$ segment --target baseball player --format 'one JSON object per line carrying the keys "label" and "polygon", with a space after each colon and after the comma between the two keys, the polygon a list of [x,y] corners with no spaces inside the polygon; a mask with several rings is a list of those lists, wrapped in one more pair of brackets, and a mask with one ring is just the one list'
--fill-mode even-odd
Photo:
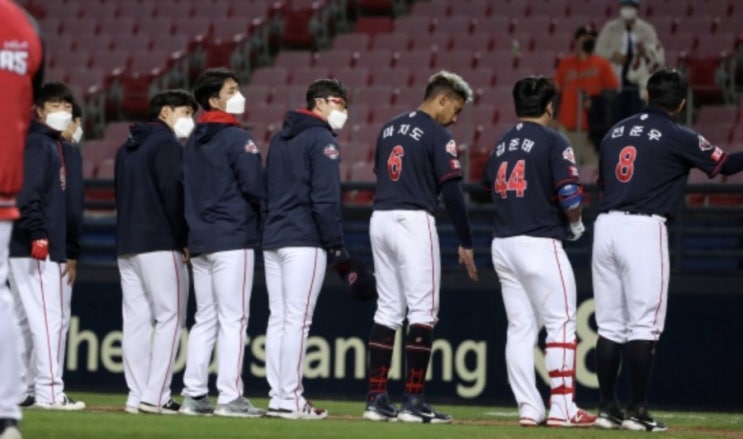
{"label": "baseball player", "polygon": [[[495,216],[492,249],[492,260],[501,285],[503,299],[508,321],[506,356],[509,382],[518,404],[521,426],[530,427],[545,423],[552,427],[587,427],[593,425],[595,417],[575,405],[575,361],[576,339],[575,332],[576,284],[570,263],[562,246],[562,239],[578,240],[584,231],[581,217],[582,193],[572,148],[565,137],[549,127],[554,113],[552,101],[557,91],[547,78],[531,76],[517,81],[512,91],[518,122],[497,141],[483,176],[483,184],[490,191],[495,207]],[[550,378],[550,398],[549,417],[545,413],[544,402],[536,386],[533,351],[542,325],[546,328],[545,361]]]}
{"label": "baseball player", "polygon": [[[261,156],[252,138],[234,115],[245,112],[245,99],[240,92],[235,73],[225,68],[208,69],[197,78],[194,91],[196,100],[204,112],[199,118],[197,126],[186,145],[183,165],[184,175],[186,216],[189,228],[189,248],[191,252],[197,310],[188,343],[188,353],[184,381],[182,413],[191,415],[210,414],[233,417],[260,417],[264,413],[243,396],[242,372],[255,260],[255,249],[259,243],[260,210],[264,193]],[[212,409],[208,396],[208,369],[215,343],[218,368],[216,385],[219,392],[216,409]]]}
{"label": "baseball player", "polygon": [[8,267],[8,247],[14,220],[19,217],[15,196],[21,189],[23,177],[21,170],[24,151],[24,143],[29,123],[29,113],[33,98],[33,92],[39,87],[43,73],[43,63],[42,48],[36,23],[16,3],[6,0],[0,0],[0,58],[25,61],[21,63],[0,63],[0,87],[3,91],[4,102],[0,107],[0,119],[8,124],[2,131],[0,146],[0,439],[22,439],[17,422],[22,418],[17,403],[21,396],[17,375],[20,368],[17,341],[18,330],[13,308],[13,301],[7,287]]}
{"label": "baseball player", "polygon": [[[424,101],[417,109],[398,116],[384,124],[378,136],[374,159],[377,184],[370,224],[370,235],[377,281],[378,300],[369,342],[369,391],[363,418],[374,421],[394,421],[436,423],[450,423],[452,416],[435,411],[426,401],[423,394],[433,338],[433,328],[438,320],[440,277],[441,273],[439,244],[435,221],[439,193],[443,193],[446,206],[456,230],[460,245],[458,249],[460,263],[464,263],[471,279],[478,280],[474,262],[470,229],[460,185],[462,175],[455,142],[446,127],[455,122],[465,103],[472,100],[472,92],[468,84],[456,74],[442,71],[431,77],[425,90]],[[391,403],[387,390],[388,374],[392,357],[395,334],[407,317],[408,323],[406,350],[407,377],[400,411]]]}
{"label": "baseball player", "polygon": [[263,237],[266,283],[268,291],[270,313],[266,334],[266,366],[270,400],[267,414],[273,417],[314,420],[327,418],[327,411],[316,407],[303,396],[303,376],[306,344],[313,315],[328,264],[336,268],[349,263],[349,257],[343,246],[340,205],[341,197],[339,162],[341,150],[332,131],[342,129],[347,119],[347,91],[339,81],[331,79],[319,79],[311,84],[306,93],[306,108],[288,111],[281,131],[271,139],[266,168],[267,196],[267,213]]}
{"label": "baseball player", "polygon": [[[600,152],[599,185],[603,193],[594,232],[592,267],[596,319],[599,337],[596,345],[597,373],[601,397],[599,416],[595,424],[602,428],[622,428],[632,430],[666,431],[666,425],[653,419],[647,410],[647,396],[657,343],[663,331],[668,301],[669,259],[666,221],[674,216],[683,198],[685,186],[690,168],[700,168],[712,178],[719,173],[729,175],[743,170],[743,153],[727,154],[697,133],[674,122],[674,117],[684,107],[688,89],[687,79],[676,70],[663,69],[653,74],[649,80],[646,95],[647,106],[643,111],[616,124],[603,139]],[[630,398],[625,413],[616,399],[615,388],[623,355],[629,372]]]}
{"label": "baseball player", "polygon": [[123,329],[122,351],[125,377],[129,391],[124,411],[132,413],[176,414],[181,406],[171,398],[170,386],[173,365],[185,320],[185,311],[188,292],[187,249],[187,227],[184,215],[183,188],[180,166],[184,150],[176,138],[188,137],[194,125],[192,116],[198,108],[193,97],[183,90],[169,90],[156,94],[150,99],[149,122],[131,125],[129,137],[117,151],[115,162],[115,181],[117,216],[116,235],[117,261],[121,280]]}
{"label": "baseball player", "polygon": [[65,395],[62,377],[63,323],[65,315],[69,315],[69,303],[63,300],[61,281],[63,266],[67,259],[66,246],[66,165],[61,134],[70,124],[73,98],[70,89],[62,83],[53,82],[43,85],[35,99],[35,118],[31,123],[24,153],[24,167],[23,186],[18,198],[21,217],[14,225],[10,248],[10,284],[15,296],[21,300],[23,313],[18,319],[28,321],[31,335],[31,344],[25,348],[31,355],[34,380],[35,407],[57,410],[80,410],[86,407],[84,403],[70,399]]}

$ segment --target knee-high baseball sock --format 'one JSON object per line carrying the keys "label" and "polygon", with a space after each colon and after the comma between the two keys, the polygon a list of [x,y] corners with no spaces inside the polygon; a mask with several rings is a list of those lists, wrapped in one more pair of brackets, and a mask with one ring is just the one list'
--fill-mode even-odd
{"label": "knee-high baseball sock", "polygon": [[405,387],[405,393],[412,394],[422,394],[425,386],[425,378],[431,353],[432,339],[432,327],[427,325],[415,324],[409,327],[406,343],[406,357],[407,377]]}
{"label": "knee-high baseball sock", "polygon": [[550,418],[569,419],[575,415],[576,407],[574,403],[575,389],[574,381],[575,375],[575,356],[576,346],[575,342],[568,343],[562,342],[547,342],[545,349],[545,361],[550,379]]}
{"label": "knee-high baseball sock", "polygon": [[395,336],[396,331],[391,328],[375,323],[372,328],[368,344],[369,348],[369,394],[373,395],[387,391],[388,376],[393,352]]}
{"label": "knee-high baseball sock", "polygon": [[635,409],[646,404],[647,396],[654,363],[656,341],[633,340],[628,343],[628,364],[631,394],[629,408]]}
{"label": "knee-high baseball sock", "polygon": [[609,404],[613,404],[616,400],[616,385],[621,364],[624,345],[614,342],[603,337],[599,337],[596,346],[596,367],[600,393],[600,404],[602,407]]}

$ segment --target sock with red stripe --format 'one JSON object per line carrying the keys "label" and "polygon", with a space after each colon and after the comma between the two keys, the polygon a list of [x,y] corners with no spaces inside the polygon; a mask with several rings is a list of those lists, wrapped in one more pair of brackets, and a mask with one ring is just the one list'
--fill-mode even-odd
{"label": "sock with red stripe", "polygon": [[638,340],[633,340],[628,343],[628,364],[631,394],[630,399],[629,409],[635,409],[646,404],[647,396],[654,363],[656,342],[652,341]]}
{"label": "sock with red stripe", "polygon": [[550,418],[556,418],[568,420],[575,414],[574,393],[575,357],[575,352],[576,346],[575,342],[568,343],[562,342],[547,342],[545,349],[545,361],[550,379]]}
{"label": "sock with red stripe", "polygon": [[600,407],[605,408],[616,403],[616,385],[622,360],[622,352],[624,348],[623,344],[617,343],[600,336],[596,345],[596,368],[600,394]]}
{"label": "sock with red stripe", "polygon": [[427,325],[415,324],[409,327],[406,343],[406,357],[407,377],[405,387],[405,394],[422,394],[425,386],[425,377],[430,359],[432,342],[432,334],[433,328]]}
{"label": "sock with red stripe", "polygon": [[369,340],[369,389],[370,397],[387,391],[388,376],[392,357],[396,330],[379,324],[375,323],[372,329]]}

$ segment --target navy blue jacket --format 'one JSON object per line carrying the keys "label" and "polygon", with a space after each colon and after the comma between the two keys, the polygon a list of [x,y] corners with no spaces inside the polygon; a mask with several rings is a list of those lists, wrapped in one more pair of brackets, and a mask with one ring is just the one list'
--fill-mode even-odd
{"label": "navy blue jacket", "polygon": [[66,179],[67,185],[65,193],[66,197],[67,244],[66,242],[67,259],[78,259],[80,254],[81,246],[80,241],[82,233],[84,202],[84,186],[83,163],[82,155],[78,147],[63,140],[63,154],[66,165]]}
{"label": "navy blue jacket", "polygon": [[66,249],[66,209],[65,205],[66,167],[64,162],[60,132],[36,121],[32,121],[29,130],[24,151],[23,186],[16,200],[21,216],[14,224],[10,247],[10,257],[31,257],[31,242],[40,239],[49,239],[49,258],[56,262],[65,262],[67,258]]}
{"label": "navy blue jacket", "polygon": [[260,242],[261,205],[264,195],[262,160],[258,149],[250,135],[246,130],[232,123],[198,123],[186,145],[183,166],[184,173],[186,218],[189,226],[189,248],[191,255],[257,247]]}
{"label": "navy blue jacket", "polygon": [[263,249],[275,249],[284,247],[305,246],[330,248],[343,245],[341,217],[341,194],[339,165],[340,150],[330,127],[324,120],[306,110],[288,111],[281,131],[271,138],[266,166],[267,210],[263,238]]}
{"label": "navy blue jacket", "polygon": [[188,230],[184,216],[183,189],[181,170],[183,149],[169,126],[158,119],[148,123],[132,125],[128,139],[117,151],[115,165],[115,179],[117,218],[116,232],[117,236],[116,255],[137,254],[157,251],[180,250],[186,247]]}

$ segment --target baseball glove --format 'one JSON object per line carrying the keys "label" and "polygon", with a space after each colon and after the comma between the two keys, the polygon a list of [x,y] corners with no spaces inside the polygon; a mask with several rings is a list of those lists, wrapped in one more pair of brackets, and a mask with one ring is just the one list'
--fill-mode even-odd
{"label": "baseball glove", "polygon": [[351,257],[348,266],[341,270],[336,270],[345,284],[350,296],[359,301],[365,301],[376,300],[377,296],[376,285],[376,281],[374,275],[366,265],[355,257]]}

